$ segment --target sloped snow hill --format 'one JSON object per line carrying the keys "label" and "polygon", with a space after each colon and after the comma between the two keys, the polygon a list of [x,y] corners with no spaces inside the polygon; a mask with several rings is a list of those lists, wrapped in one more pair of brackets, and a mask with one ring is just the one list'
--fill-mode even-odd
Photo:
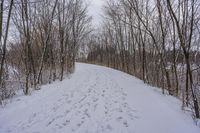
{"label": "sloped snow hill", "polygon": [[35,91],[29,96],[22,96],[14,98],[11,103],[7,104],[4,108],[0,107],[0,133],[200,133],[200,129],[194,123],[190,115],[184,113],[181,109],[181,103],[175,98],[161,94],[157,89],[144,84],[143,82],[125,73],[108,68],[94,65],[77,63],[76,71],[70,79],[66,79],[62,82],[58,81],[50,85],[43,86],[41,90]]}

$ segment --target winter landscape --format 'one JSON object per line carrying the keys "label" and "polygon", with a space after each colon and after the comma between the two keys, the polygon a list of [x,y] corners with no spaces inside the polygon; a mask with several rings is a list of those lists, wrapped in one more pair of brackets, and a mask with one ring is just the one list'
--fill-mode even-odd
{"label": "winter landscape", "polygon": [[199,133],[200,129],[195,124],[190,115],[181,110],[181,104],[179,100],[170,96],[164,95],[157,89],[144,84],[143,82],[129,75],[119,71],[99,66],[78,63],[76,66],[76,71],[70,79],[66,79],[61,82],[57,81],[50,85],[44,85],[40,91],[34,92],[29,96],[20,96],[13,99],[11,104],[9,104],[4,108],[0,110],[0,133],[62,133],[66,132],[85,133],[159,133]]}
{"label": "winter landscape", "polygon": [[199,133],[200,129],[200,0],[0,0],[0,133]]}

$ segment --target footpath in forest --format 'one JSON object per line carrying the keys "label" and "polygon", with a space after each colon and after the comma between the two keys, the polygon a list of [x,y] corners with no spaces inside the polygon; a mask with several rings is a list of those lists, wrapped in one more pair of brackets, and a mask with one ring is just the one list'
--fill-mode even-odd
{"label": "footpath in forest", "polygon": [[134,77],[119,71],[100,66],[78,63],[76,63],[76,69],[75,73],[71,75],[71,78],[66,78],[63,82],[57,81],[52,84],[42,86],[41,90],[32,92],[31,96],[17,96],[9,103],[4,107],[0,107],[0,133],[200,133],[200,128],[196,126],[191,116],[187,113],[181,110],[181,102],[175,98],[166,95],[162,95],[159,89],[149,86]]}

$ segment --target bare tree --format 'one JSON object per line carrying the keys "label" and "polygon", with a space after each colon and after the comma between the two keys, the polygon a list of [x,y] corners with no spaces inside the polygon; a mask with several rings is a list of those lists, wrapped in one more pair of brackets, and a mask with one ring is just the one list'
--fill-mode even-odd
{"label": "bare tree", "polygon": [[[4,67],[6,66],[4,66],[6,58],[6,52],[7,48],[6,50],[7,42],[8,35],[9,29],[11,16],[13,5],[13,0],[10,1],[10,2],[8,14],[6,24],[6,28],[3,41],[2,52],[1,60],[0,73],[0,87],[2,87],[2,80],[4,72]],[[3,20],[3,7],[4,1],[1,1],[1,6],[0,11],[1,9],[0,13],[1,11],[0,16],[0,41],[2,44],[2,36],[3,30],[2,32],[3,28],[2,30]]]}
{"label": "bare tree", "polygon": [[[110,64],[114,64],[115,68],[133,75],[154,86],[161,87],[163,93],[168,92],[168,94],[182,98],[184,107],[186,105],[194,109],[195,117],[199,119],[199,91],[196,78],[197,72],[193,73],[192,65],[196,65],[199,63],[192,60],[200,52],[195,52],[197,48],[198,33],[199,29],[197,25],[199,21],[199,14],[198,12],[200,3],[196,0],[189,1],[177,0],[173,2],[169,0],[119,0],[117,1],[108,1],[105,7],[105,12],[103,29],[99,31],[100,33],[99,37],[93,40],[93,45],[97,48],[92,48],[88,56],[88,61],[96,62],[111,67]],[[111,53],[115,55],[115,59],[109,58]],[[114,48],[114,53],[109,49]]]}
{"label": "bare tree", "polygon": [[195,0],[190,1],[192,2],[185,1],[181,2],[180,0],[179,3],[183,3],[183,9],[182,7],[183,13],[182,12],[183,16],[182,15],[183,20],[182,25],[178,19],[178,18],[173,8],[170,0],[167,0],[167,4],[169,12],[171,15],[172,19],[174,19],[175,23],[178,33],[180,44],[184,54],[186,67],[186,100],[188,103],[189,99],[189,81],[190,83],[190,87],[194,104],[195,114],[197,118],[200,118],[198,101],[197,100],[193,86],[193,79],[190,62],[190,55],[192,39],[194,27],[195,15],[195,11],[197,7],[195,5],[197,1]]}

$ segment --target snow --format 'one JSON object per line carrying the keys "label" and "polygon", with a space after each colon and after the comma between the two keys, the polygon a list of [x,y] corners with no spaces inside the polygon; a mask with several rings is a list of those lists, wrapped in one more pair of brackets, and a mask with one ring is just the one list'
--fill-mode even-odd
{"label": "snow", "polygon": [[196,126],[191,116],[181,110],[181,102],[177,99],[166,95],[162,95],[158,88],[150,87],[134,77],[119,71],[100,66],[78,63],[76,65],[76,72],[72,75],[70,79],[66,79],[62,82],[56,81],[55,83],[48,85],[44,85],[41,90],[35,91],[29,96],[20,96],[12,99],[12,102],[3,107],[0,108],[0,133],[78,133],[200,133],[200,128]]}

